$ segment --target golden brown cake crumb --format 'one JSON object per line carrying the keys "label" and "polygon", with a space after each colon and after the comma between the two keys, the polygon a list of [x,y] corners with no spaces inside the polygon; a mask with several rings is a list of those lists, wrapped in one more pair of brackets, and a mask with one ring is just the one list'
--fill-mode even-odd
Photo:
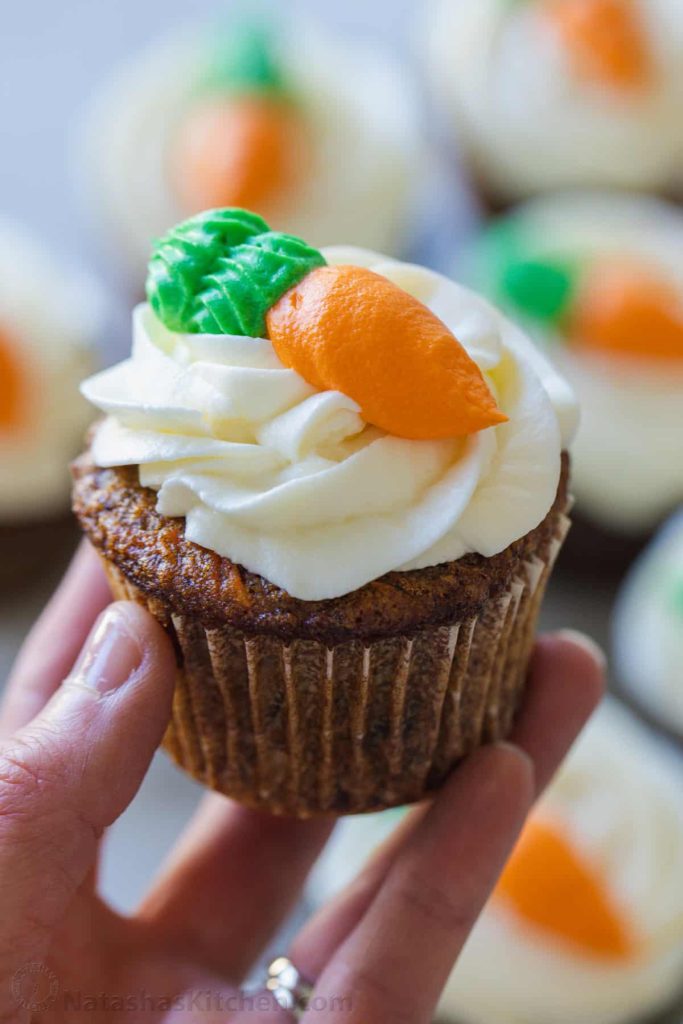
{"label": "golden brown cake crumb", "polygon": [[311,601],[297,600],[267,580],[184,538],[184,520],[164,517],[156,511],[156,493],[139,485],[137,467],[97,469],[86,452],[74,465],[74,512],[93,545],[147,596],[160,598],[179,612],[200,615],[203,621],[229,625],[246,633],[268,634],[285,640],[296,637],[335,643],[348,639],[371,639],[401,632],[405,634],[476,615],[491,596],[506,588],[530,553],[538,552],[554,536],[557,516],[567,505],[569,457],[563,454],[561,479],[554,505],[538,527],[490,559],[473,553],[453,562],[409,572],[391,572],[353,592],[334,599]]}

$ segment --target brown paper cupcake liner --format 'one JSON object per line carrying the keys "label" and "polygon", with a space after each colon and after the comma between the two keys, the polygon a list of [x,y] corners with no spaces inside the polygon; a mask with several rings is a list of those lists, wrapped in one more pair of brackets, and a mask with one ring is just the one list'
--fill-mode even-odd
{"label": "brown paper cupcake liner", "polygon": [[559,514],[554,537],[538,555],[523,563],[508,589],[496,595],[478,616],[446,625],[368,642],[352,640],[330,646],[307,638],[285,642],[270,635],[247,635],[228,625],[205,629],[198,617],[178,614],[165,601],[145,595],[109,561],[103,561],[115,596],[145,604],[174,639],[180,662],[170,725],[163,744],[175,761],[204,784],[244,803],[273,813],[300,816],[365,812],[416,801],[441,784],[456,763],[480,744],[508,736],[521,697],[540,604],[550,571],[570,523],[566,515]]}

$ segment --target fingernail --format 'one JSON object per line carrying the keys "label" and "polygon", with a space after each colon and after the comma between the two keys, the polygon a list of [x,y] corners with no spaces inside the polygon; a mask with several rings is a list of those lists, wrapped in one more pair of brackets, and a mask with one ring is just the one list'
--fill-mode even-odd
{"label": "fingernail", "polygon": [[109,606],[97,620],[66,683],[85,687],[101,695],[114,691],[127,682],[143,661],[144,651],[136,636],[127,605],[123,603],[116,603]]}
{"label": "fingernail", "polygon": [[593,658],[602,671],[605,671],[607,664],[607,659],[603,650],[596,641],[582,632],[571,629],[563,629],[555,635],[570,642],[581,648]]}
{"label": "fingernail", "polygon": [[533,768],[533,760],[523,748],[516,744],[508,740],[498,740],[489,745],[491,749],[502,751],[512,755],[522,762]]}

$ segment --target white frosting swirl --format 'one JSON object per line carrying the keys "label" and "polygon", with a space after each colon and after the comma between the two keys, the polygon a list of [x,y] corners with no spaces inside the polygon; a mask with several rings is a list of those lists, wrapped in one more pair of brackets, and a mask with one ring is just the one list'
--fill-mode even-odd
{"label": "white frosting swirl", "polygon": [[[100,288],[89,276],[63,268],[63,261],[42,249],[38,241],[15,223],[1,221],[0,234],[0,344],[7,347],[7,357],[15,368],[23,396],[21,422],[10,427],[0,422],[0,520],[15,521],[53,516],[67,511],[70,486],[68,463],[77,454],[92,413],[78,393],[79,383],[96,365],[94,342],[102,318],[103,300]],[[0,403],[6,401],[0,374]]]}
{"label": "white frosting swirl", "polygon": [[614,614],[614,655],[616,671],[621,685],[665,728],[683,734],[683,512],[679,512],[660,532],[632,569],[620,595]]}
{"label": "white frosting swirl", "polygon": [[[278,57],[306,118],[312,143],[312,164],[298,187],[280,198],[266,216],[273,229],[291,232],[317,246],[343,242],[398,254],[404,248],[410,232],[411,200],[425,169],[424,138],[416,95],[405,69],[376,47],[357,41],[345,45],[297,20],[282,28],[278,38]],[[202,82],[210,52],[210,32],[184,29],[152,45],[124,66],[93,101],[84,122],[78,162],[80,182],[99,227],[104,227],[135,279],[143,278],[152,240],[195,211],[183,208],[173,186],[170,159],[179,114]]]}
{"label": "white frosting swirl", "polygon": [[[609,896],[640,939],[640,955],[622,962],[599,960],[531,926],[497,899],[488,903],[448,981],[439,1008],[439,1020],[474,1024],[626,1024],[666,1006],[680,992],[683,965],[683,762],[663,747],[614,701],[609,701],[596,714],[552,784],[536,813],[562,827],[579,853],[609,882]],[[375,846],[390,834],[398,821],[397,811],[343,820],[314,875],[310,892],[316,901],[323,902],[353,878]]]}
{"label": "white frosting swirl", "polygon": [[391,570],[419,568],[451,560],[473,551],[492,556],[539,524],[554,501],[560,470],[560,455],[575,427],[576,409],[572,394],[526,338],[482,299],[437,274],[360,250],[327,250],[327,261],[368,265],[428,305],[456,334],[482,369],[510,422],[463,439],[418,442],[390,436],[362,421],[357,404],[339,392],[317,392],[294,371],[283,367],[268,340],[239,337],[170,334],[145,306],[136,310],[132,359],[86,382],[83,394],[109,416],[93,440],[93,459],[100,466],[140,465],[140,483],[157,489],[161,514],[186,517],[186,537],[267,578],[296,597],[309,600],[335,597],[353,590]]}
{"label": "white frosting swirl", "polygon": [[634,0],[637,16],[656,68],[654,83],[641,92],[620,94],[577,75],[567,52],[544,14],[544,2],[511,3],[507,0],[435,0],[429,11],[429,61],[437,88],[454,121],[462,143],[482,179],[499,195],[513,200],[541,191],[578,185],[613,186],[667,190],[683,186],[683,77],[680,72],[683,55],[683,10],[678,0]]}
{"label": "white frosting swirl", "polygon": [[[624,357],[596,350],[574,348],[550,328],[528,321],[523,326],[550,356],[577,393],[582,409],[581,422],[573,449],[573,485],[580,510],[609,527],[629,534],[650,530],[683,499],[683,459],[679,456],[683,435],[683,351],[679,361]],[[672,283],[679,292],[683,321],[683,215],[676,207],[654,199],[587,192],[566,194],[529,201],[514,212],[520,257],[525,260],[564,259],[590,274],[590,263],[603,259],[629,259],[660,272],[664,281]],[[476,283],[484,285],[487,269],[483,265]]]}

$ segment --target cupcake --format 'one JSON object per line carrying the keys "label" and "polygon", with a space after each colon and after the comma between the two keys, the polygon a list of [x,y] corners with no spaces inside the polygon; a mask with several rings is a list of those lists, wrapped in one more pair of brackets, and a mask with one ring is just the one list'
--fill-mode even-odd
{"label": "cupcake", "polygon": [[683,184],[683,120],[680,115],[683,98],[683,9],[679,3],[658,0],[479,0],[475,3],[434,0],[428,8],[428,66],[437,96],[485,203],[496,208],[542,192],[570,187],[630,188],[667,196],[680,195]]}
{"label": "cupcake", "polygon": [[95,283],[79,273],[64,270],[61,260],[44,251],[39,242],[14,223],[0,220],[0,546],[1,580],[26,576],[28,569],[43,562],[64,541],[73,539],[69,516],[69,476],[66,464],[81,448],[83,431],[93,414],[77,390],[83,377],[92,372],[96,364],[93,343],[100,323],[101,297]]}
{"label": "cupcake", "polygon": [[[621,1024],[652,1019],[677,1001],[683,990],[683,764],[616,702],[610,699],[596,714],[528,823],[508,865],[448,981],[437,1015],[438,1021],[471,1024]],[[373,848],[392,831],[401,815],[395,810],[341,822],[313,876],[308,891],[314,902],[323,902],[354,877]]]}
{"label": "cupcake", "polygon": [[256,807],[294,815],[364,811],[415,800],[438,785],[457,762],[480,743],[507,734],[521,696],[538,607],[553,560],[567,528],[567,446],[577,417],[572,393],[522,334],[479,297],[433,272],[359,249],[319,250],[270,228],[256,215],[230,209],[205,212],[173,229],[153,250],[147,286],[149,303],[135,310],[132,359],[87,381],[83,394],[106,415],[75,471],[74,511],[104,562],[116,594],[144,602],[174,637],[181,664],[167,748],[178,762],[206,784]]}
{"label": "cupcake", "polygon": [[621,565],[683,498],[683,461],[679,455],[683,436],[683,215],[680,210],[654,199],[593,193],[572,193],[530,201],[484,231],[475,246],[470,270],[475,284],[518,319],[576,390],[581,404],[581,423],[574,448],[573,484],[579,518],[592,528],[577,530],[571,544],[582,540],[591,557]]}
{"label": "cupcake", "polygon": [[663,528],[629,573],[618,598],[613,620],[613,665],[621,692],[650,721],[683,743],[683,512],[679,512]]}
{"label": "cupcake", "polygon": [[261,210],[277,229],[302,235],[318,246],[341,241],[400,254],[411,235],[411,200],[423,171],[424,140],[416,95],[404,68],[375,46],[333,40],[303,20],[244,21],[234,18],[230,22],[189,29],[161,38],[119,70],[93,101],[85,121],[78,170],[95,219],[136,283],[142,280],[151,242],[179,220],[213,206],[242,206]]}

